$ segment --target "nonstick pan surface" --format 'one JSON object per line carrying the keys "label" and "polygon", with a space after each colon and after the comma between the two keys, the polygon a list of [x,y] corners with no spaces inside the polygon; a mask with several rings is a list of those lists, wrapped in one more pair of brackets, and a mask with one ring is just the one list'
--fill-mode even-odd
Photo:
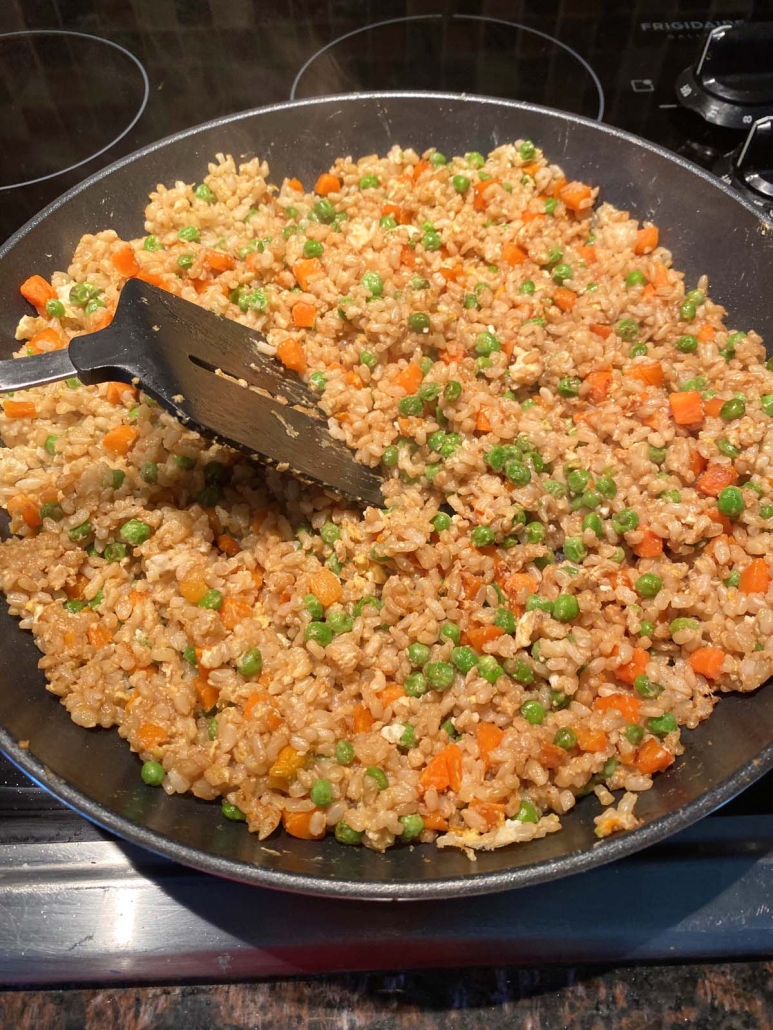
{"label": "nonstick pan surface", "polygon": [[[34,218],[0,249],[0,358],[11,355],[16,324],[26,309],[17,287],[31,273],[49,274],[66,266],[81,234],[112,227],[125,239],[142,235],[145,199],[155,184],[197,180],[216,152],[267,158],[274,182],[293,175],[310,182],[338,156],[386,152],[393,142],[423,150],[433,145],[448,154],[487,150],[521,136],[536,141],[571,177],[601,185],[601,197],[659,225],[662,240],[689,281],[708,273],[713,299],[727,306],[734,325],[752,327],[773,341],[773,235],[756,211],[716,178],[667,151],[618,130],[573,115],[510,101],[429,93],[349,94],[279,105],[230,116],[172,136],[123,159],[74,188]],[[716,809],[773,766],[773,688],[769,683],[750,697],[725,696],[709,721],[685,736],[687,751],[638,801],[639,829],[598,842],[594,835],[595,798],[584,800],[563,820],[562,832],[525,844],[479,855],[474,863],[455,851],[400,845],[383,854],[339,845],[331,838],[316,844],[281,835],[264,842],[221,817],[220,807],[188,796],[170,797],[141,783],[137,758],[115,732],[79,729],[55,697],[46,692],[31,634],[20,631],[2,604],[0,618],[0,749],[22,770],[66,804],[117,835],[180,862],[225,877],[284,890],[342,898],[419,899],[498,891],[556,878],[608,862],[652,844]]]}

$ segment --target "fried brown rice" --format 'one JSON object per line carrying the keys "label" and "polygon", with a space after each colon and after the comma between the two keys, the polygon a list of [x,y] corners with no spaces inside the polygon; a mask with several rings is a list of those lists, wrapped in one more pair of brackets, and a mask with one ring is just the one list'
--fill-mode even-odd
{"label": "fried brown rice", "polygon": [[447,158],[394,147],[386,157],[342,158],[309,192],[294,178],[270,187],[267,164],[218,155],[203,183],[156,187],[145,213],[146,236],[126,243],[110,230],[82,237],[68,270],[28,280],[21,289],[38,311],[19,323],[20,355],[51,350],[108,323],[126,277],[139,277],[266,334],[270,351],[311,381],[335,435],[385,473],[384,508],[362,511],[188,432],[147,397],[123,383],[86,387],[73,379],[3,399],[0,499],[11,515],[11,535],[0,551],[0,577],[11,610],[35,636],[48,686],[80,727],[116,727],[136,753],[144,782],[213,801],[263,839],[277,829],[314,841],[333,831],[339,841],[383,850],[399,839],[478,849],[542,837],[588,792],[598,797],[597,835],[635,827],[634,798],[683,751],[681,731],[710,716],[719,691],[755,689],[771,675],[773,652],[769,532],[773,517],[773,379],[760,338],[710,299],[707,281],[686,285],[654,228],[597,199],[598,189],[567,179],[527,140],[481,155]]}

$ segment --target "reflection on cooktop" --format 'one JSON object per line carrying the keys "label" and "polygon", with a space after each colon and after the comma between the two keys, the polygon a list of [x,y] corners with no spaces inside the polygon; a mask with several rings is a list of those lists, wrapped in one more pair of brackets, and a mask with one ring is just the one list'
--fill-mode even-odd
{"label": "reflection on cooktop", "polygon": [[140,61],[125,48],[112,41],[77,32],[44,30],[0,35],[0,79],[7,99],[3,105],[3,147],[6,154],[13,153],[13,160],[0,163],[0,191],[27,186],[72,170],[94,159],[117,143],[137,122],[147,103],[149,88],[148,77]]}
{"label": "reflection on cooktop", "polygon": [[504,19],[468,14],[449,15],[430,14],[391,19],[359,27],[332,40],[306,60],[293,82],[291,98],[364,90],[418,89],[487,94],[552,106],[601,120],[604,112],[604,95],[598,76],[585,59],[568,45],[541,31]]}

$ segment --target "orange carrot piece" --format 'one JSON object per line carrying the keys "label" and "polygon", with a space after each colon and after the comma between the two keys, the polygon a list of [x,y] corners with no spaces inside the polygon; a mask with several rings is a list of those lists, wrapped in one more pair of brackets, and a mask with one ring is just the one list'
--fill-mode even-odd
{"label": "orange carrot piece", "polygon": [[643,674],[649,661],[649,654],[645,649],[639,648],[633,648],[633,659],[624,665],[618,667],[615,673],[616,678],[628,684],[632,684],[638,675]]}
{"label": "orange carrot piece", "polygon": [[491,187],[500,183],[499,179],[493,178],[477,182],[473,188],[473,206],[475,210],[480,212],[486,210],[487,203],[485,197],[485,192]]}
{"label": "orange carrot piece", "polygon": [[326,196],[330,193],[335,192],[339,192],[341,188],[341,183],[338,177],[330,173],[324,173],[319,176],[315,185],[315,192],[322,196]]}
{"label": "orange carrot piece", "polygon": [[140,266],[136,258],[135,252],[129,244],[125,244],[117,250],[111,256],[111,262],[120,275],[126,278],[135,277],[140,270]]}
{"label": "orange carrot piece", "polygon": [[634,553],[641,558],[654,558],[660,556],[663,552],[663,540],[648,527],[641,527],[642,531],[642,538],[633,548]]}
{"label": "orange carrot piece", "polygon": [[597,697],[593,704],[593,710],[603,714],[611,709],[618,710],[628,723],[637,723],[640,717],[641,699],[631,694],[615,693],[607,696]]}
{"label": "orange carrot piece", "polygon": [[142,281],[160,288],[172,293],[176,293],[176,285],[172,282],[160,274],[140,270],[136,277]]}
{"label": "orange carrot piece", "polygon": [[571,182],[562,187],[558,192],[558,199],[562,200],[566,207],[575,212],[586,209],[593,205],[589,202],[592,197],[592,190],[588,185],[578,182]]}
{"label": "orange carrot piece", "polygon": [[704,415],[703,402],[700,392],[692,390],[669,394],[669,403],[674,421],[679,425],[692,425],[703,421]]}
{"label": "orange carrot piece", "polygon": [[368,732],[374,724],[375,720],[369,709],[363,705],[357,705],[354,710],[353,715],[353,728],[355,733],[361,733]]}
{"label": "orange carrot piece", "polygon": [[709,342],[713,340],[716,334],[716,328],[709,323],[703,323],[698,329],[695,334],[700,342]]}
{"label": "orange carrot piece", "polygon": [[414,394],[422,382],[422,373],[420,368],[417,364],[411,363],[398,373],[395,377],[393,381],[395,385],[405,390],[407,394]]}
{"label": "orange carrot piece", "polygon": [[36,405],[32,402],[28,401],[20,401],[9,399],[3,402],[3,409],[6,417],[11,419],[32,418],[36,417],[37,413]]}
{"label": "orange carrot piece", "polygon": [[493,829],[500,825],[504,820],[505,806],[500,803],[482,801],[484,800],[475,799],[470,803],[469,808],[482,817],[486,822],[488,829]]}
{"label": "orange carrot piece", "polygon": [[[276,355],[279,360],[288,368],[302,375],[307,369],[307,364],[304,350],[299,341],[295,339],[286,339],[277,346]],[[293,309],[293,316],[295,319],[295,309],[300,305],[296,305]]]}
{"label": "orange carrot piece", "polygon": [[326,608],[342,599],[343,588],[339,580],[332,571],[326,568],[322,569],[310,577],[310,590]]}
{"label": "orange carrot piece", "polygon": [[705,496],[717,497],[722,489],[737,482],[739,475],[733,465],[715,464],[709,464],[706,469],[698,478],[695,484],[696,491]]}
{"label": "orange carrot piece", "polygon": [[28,347],[35,353],[40,353],[47,352],[64,348],[67,343],[66,338],[63,334],[52,327],[48,327],[34,334],[28,342]]}
{"label": "orange carrot piece", "polygon": [[637,255],[644,255],[649,253],[657,247],[659,239],[659,229],[655,226],[651,226],[640,229],[637,233],[636,241],[634,247],[634,253]]}
{"label": "orange carrot piece", "polygon": [[220,272],[231,270],[234,266],[234,259],[230,255],[214,249],[205,249],[203,255],[205,263],[210,270]]}
{"label": "orange carrot piece", "polygon": [[321,832],[313,833],[310,827],[312,817],[320,810],[315,808],[309,811],[299,812],[293,812],[283,811],[282,816],[283,829],[290,835],[298,839],[309,840],[320,840],[324,838],[326,828],[324,823]]}
{"label": "orange carrot piece", "polygon": [[612,373],[610,369],[604,369],[589,373],[585,380],[589,386],[589,390],[587,396],[590,402],[596,404],[600,403],[607,397],[612,381]]}
{"label": "orange carrot piece", "polygon": [[136,440],[139,435],[139,431],[135,427],[128,425],[121,425],[109,431],[103,439],[103,444],[106,450],[113,454],[117,454],[126,455]]}
{"label": "orange carrot piece", "polygon": [[510,599],[516,599],[520,596],[535,592],[537,585],[537,581],[535,577],[529,573],[519,572],[514,572],[507,577],[502,585],[503,589]]}
{"label": "orange carrot piece", "polygon": [[509,265],[514,266],[525,262],[528,258],[526,251],[516,244],[508,241],[503,244],[502,251],[502,260]]}
{"label": "orange carrot piece", "polygon": [[179,584],[179,589],[180,593],[189,603],[196,604],[202,599],[209,589],[208,583],[200,570],[194,569],[185,575]]}
{"label": "orange carrot piece", "polygon": [[167,731],[162,727],[156,724],[150,723],[146,723],[138,728],[136,735],[138,742],[142,750],[146,751],[151,750],[159,746],[165,742],[167,738]]}
{"label": "orange carrot piece", "polygon": [[316,308],[311,304],[304,301],[299,301],[292,307],[292,318],[294,326],[298,328],[313,328],[316,315]]}
{"label": "orange carrot piece", "polygon": [[412,175],[413,180],[415,181],[426,171],[432,168],[432,166],[428,160],[424,159],[420,159],[414,167]]}
{"label": "orange carrot piece", "polygon": [[607,339],[612,333],[612,327],[607,325],[599,324],[591,324],[589,328],[591,332],[603,339]]}
{"label": "orange carrot piece", "polygon": [[656,287],[651,283],[647,283],[644,287],[642,291],[642,297],[648,299],[656,295]]}
{"label": "orange carrot piece", "polygon": [[219,611],[220,618],[225,628],[231,631],[235,630],[240,623],[250,618],[253,613],[252,606],[245,601],[230,597],[226,597]]}
{"label": "orange carrot piece", "polygon": [[108,645],[112,640],[112,634],[109,629],[98,624],[93,624],[88,627],[87,634],[89,641],[95,648],[99,649]]}
{"label": "orange carrot piece", "polygon": [[39,506],[34,503],[30,498],[23,494],[18,494],[10,498],[6,506],[10,515],[20,517],[30,529],[35,529],[42,525],[42,519],[39,513]]}
{"label": "orange carrot piece", "polygon": [[228,533],[223,533],[218,536],[216,542],[218,549],[229,557],[233,557],[237,554],[241,552],[242,548],[236,539]]}
{"label": "orange carrot piece", "polygon": [[563,287],[557,287],[554,292],[553,297],[554,303],[564,312],[570,312],[574,307],[578,296],[570,289]]}
{"label": "orange carrot piece", "polygon": [[669,282],[668,267],[661,262],[655,261],[652,265],[652,282],[657,287],[665,285]]}
{"label": "orange carrot piece", "polygon": [[116,404],[121,403],[124,394],[128,393],[135,398],[137,391],[133,386],[119,381],[111,381],[106,384],[105,398],[111,403]]}
{"label": "orange carrot piece", "polygon": [[275,761],[268,771],[270,776],[288,780],[295,777],[306,761],[306,755],[298,751],[290,745],[286,745],[280,752]]}
{"label": "orange carrot piece", "polygon": [[747,593],[767,593],[768,589],[770,585],[771,577],[767,562],[764,558],[760,557],[752,560],[749,566],[741,573],[739,587],[742,592]]}
{"label": "orange carrot piece", "polygon": [[416,254],[414,249],[410,246],[406,244],[401,249],[401,264],[412,270],[416,265]]}
{"label": "orange carrot piece", "polygon": [[44,314],[47,302],[52,299],[56,298],[56,292],[47,280],[39,275],[32,275],[23,282],[20,287],[20,291],[25,300],[35,307],[39,314]]}
{"label": "orange carrot piece", "polygon": [[500,746],[504,734],[502,729],[492,723],[487,722],[483,722],[478,724],[476,735],[480,756],[487,768],[490,763],[490,753]]}
{"label": "orange carrot piece", "polygon": [[719,414],[721,409],[725,402],[721,397],[714,397],[705,401],[705,410],[706,414],[713,417],[717,417]]}
{"label": "orange carrot piece", "polygon": [[195,680],[195,689],[202,708],[205,712],[210,710],[215,707],[219,696],[219,690],[208,682],[206,672],[202,672]]}
{"label": "orange carrot piece", "polygon": [[406,696],[404,687],[400,684],[390,684],[383,689],[379,695],[379,699],[385,708],[391,705],[396,701]]}
{"label": "orange carrot piece", "polygon": [[[707,513],[712,521],[719,523],[722,526],[723,532],[729,538],[729,542],[732,542],[732,537],[733,525],[731,520],[717,509],[711,509]],[[713,538],[712,542],[714,542],[718,538]]]}
{"label": "orange carrot piece", "polygon": [[643,363],[630,367],[626,370],[626,374],[630,377],[638,380],[646,384],[658,387],[663,385],[664,379],[664,373],[662,365],[658,360],[653,362]]}
{"label": "orange carrot piece", "polygon": [[444,750],[448,769],[448,776],[450,787],[454,792],[458,792],[461,788],[462,784],[463,764],[463,758],[461,750],[457,744],[448,744]]}
{"label": "orange carrot piece", "polygon": [[492,425],[488,414],[482,407],[478,412],[476,418],[476,431],[486,433],[491,432]]}
{"label": "orange carrot piece", "polygon": [[555,199],[560,199],[561,191],[569,184],[567,179],[564,176],[555,181],[550,195]]}
{"label": "orange carrot piece", "polygon": [[522,166],[522,172],[527,175],[534,176],[535,173],[540,169],[541,165],[539,162],[533,162]]}
{"label": "orange carrot piece", "polygon": [[595,246],[591,245],[584,245],[576,248],[579,255],[587,264],[591,264],[597,262],[597,250]]}
{"label": "orange carrot piece", "polygon": [[715,647],[707,646],[699,648],[689,656],[689,662],[694,671],[709,679],[716,680],[721,676],[723,663],[726,656],[724,651]]}
{"label": "orange carrot piece", "polygon": [[262,703],[271,703],[270,695],[264,690],[258,690],[249,695],[245,703],[243,710],[243,715],[245,719],[251,718],[257,706]]}
{"label": "orange carrot piece", "polygon": [[324,268],[321,262],[318,258],[302,259],[295,263],[292,268],[293,273],[299,285],[304,292],[307,292],[309,284],[312,280],[319,277],[324,274]]}
{"label": "orange carrot piece", "polygon": [[297,192],[304,192],[302,182],[297,178],[293,177],[286,182],[289,188]]}
{"label": "orange carrot piece", "polygon": [[448,830],[449,826],[448,821],[437,812],[423,814],[424,828],[426,829],[440,832]]}
{"label": "orange carrot piece", "polygon": [[463,268],[462,264],[457,264],[451,267],[441,267],[439,271],[446,282],[454,282],[460,278],[463,273]]}
{"label": "orange carrot piece", "polygon": [[467,644],[477,650],[482,650],[485,644],[497,639],[504,634],[504,628],[491,624],[470,627],[463,635]]}
{"label": "orange carrot piece", "polygon": [[544,219],[546,215],[542,212],[537,212],[526,210],[521,213],[521,218],[525,225],[537,220]]}
{"label": "orange carrot piece", "polygon": [[546,740],[541,743],[538,758],[540,764],[549,769],[554,769],[559,768],[567,756],[567,751],[549,741]]}
{"label": "orange carrot piece", "polygon": [[651,774],[665,770],[675,761],[674,756],[654,738],[650,738],[638,749],[634,763],[641,773]]}
{"label": "orange carrot piece", "polygon": [[431,759],[422,772],[420,779],[420,785],[425,790],[433,788],[439,792],[442,792],[450,787],[450,778],[447,757],[445,749]]}
{"label": "orange carrot piece", "polygon": [[605,733],[599,729],[594,729],[587,727],[577,726],[575,729],[575,734],[579,748],[584,752],[598,753],[605,750],[607,746],[607,738]]}

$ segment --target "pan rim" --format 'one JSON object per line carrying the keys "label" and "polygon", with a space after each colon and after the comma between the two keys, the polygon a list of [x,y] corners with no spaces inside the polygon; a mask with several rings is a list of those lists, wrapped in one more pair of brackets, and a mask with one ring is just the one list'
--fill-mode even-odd
{"label": "pan rim", "polygon": [[[381,881],[330,879],[274,870],[192,847],[119,815],[58,777],[0,726],[0,751],[33,781],[77,813],[124,840],[192,868],[248,884],[295,893],[346,900],[417,901],[500,892],[560,878],[625,857],[661,841],[720,807],[773,768],[773,741],[730,776],[685,805],[625,834],[603,840],[590,847],[523,867],[429,880]],[[628,141],[692,173],[755,216],[762,230],[769,225],[762,212],[715,176],[686,159],[633,134],[586,117],[535,104],[464,93],[408,91],[381,91],[329,95],[262,106],[220,117],[167,136],[118,159],[69,189],[31,218],[0,246],[0,262],[25,235],[70,199],[120,169],[168,145],[204,132],[261,114],[313,106],[360,101],[405,100],[462,102],[527,111],[573,124],[582,124],[611,137]]]}

